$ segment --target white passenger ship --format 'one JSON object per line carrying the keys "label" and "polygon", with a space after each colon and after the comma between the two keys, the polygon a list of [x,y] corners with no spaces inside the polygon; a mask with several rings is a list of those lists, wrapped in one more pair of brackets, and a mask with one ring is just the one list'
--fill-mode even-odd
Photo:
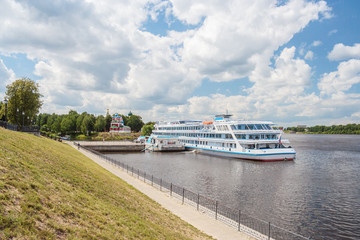
{"label": "white passenger ship", "polygon": [[290,143],[285,139],[281,139],[282,130],[272,129],[273,123],[265,121],[249,121],[231,120],[229,114],[216,115],[214,121],[203,122],[201,121],[184,121],[162,122],[156,122],[152,135],[155,136],[178,138],[184,145],[187,150],[194,150],[201,152],[219,156],[232,157],[244,159],[263,161],[273,161],[294,160],[296,154],[295,150],[289,146],[287,148],[284,144]]}

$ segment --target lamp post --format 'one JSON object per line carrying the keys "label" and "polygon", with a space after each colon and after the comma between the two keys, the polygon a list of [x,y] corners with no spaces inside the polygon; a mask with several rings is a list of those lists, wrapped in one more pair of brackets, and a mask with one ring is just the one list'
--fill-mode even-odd
{"label": "lamp post", "polygon": [[25,112],[23,110],[22,113],[23,121],[22,128],[24,128],[24,122]]}
{"label": "lamp post", "polygon": [[5,106],[5,129],[7,129],[7,105],[8,101],[6,97],[4,100]]}
{"label": "lamp post", "polygon": [[19,126],[18,128],[19,122],[19,110],[17,107],[17,122],[16,120],[17,127],[17,131],[19,131]]}

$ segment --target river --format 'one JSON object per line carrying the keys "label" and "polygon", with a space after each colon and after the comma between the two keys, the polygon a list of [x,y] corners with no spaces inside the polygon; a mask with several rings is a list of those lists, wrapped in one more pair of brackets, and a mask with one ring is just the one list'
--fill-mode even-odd
{"label": "river", "polygon": [[224,205],[234,209],[239,209],[253,216],[272,223],[283,228],[314,239],[360,239],[360,136],[352,135],[327,135],[287,134],[282,138],[288,138],[297,153],[295,161],[283,162],[259,162],[217,157],[189,152],[165,153],[132,153],[110,154],[113,158],[153,175],[202,195],[219,201]]}

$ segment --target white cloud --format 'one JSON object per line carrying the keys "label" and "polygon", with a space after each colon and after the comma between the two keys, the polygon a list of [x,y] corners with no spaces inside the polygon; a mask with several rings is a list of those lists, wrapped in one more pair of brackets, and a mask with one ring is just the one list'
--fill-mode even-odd
{"label": "white cloud", "polygon": [[6,87],[8,84],[12,84],[10,83],[16,79],[15,74],[12,69],[8,69],[6,65],[4,63],[2,59],[0,59],[0,80],[1,78],[0,85],[0,101],[3,101],[4,97],[5,97]]}
{"label": "white cloud", "polygon": [[[270,1],[252,2],[254,1],[242,2],[233,2],[215,1],[210,4],[207,1],[197,6],[200,10],[199,15],[201,16],[205,14],[207,16],[202,26],[189,38],[185,39],[184,44],[184,49],[182,53],[183,59],[186,63],[192,66],[196,65],[200,72],[213,81],[226,81],[247,76],[254,69],[256,63],[252,61],[256,56],[260,55],[268,61],[271,57],[274,51],[287,42],[292,38],[294,34],[302,29],[310,22],[319,18],[320,13],[324,14],[330,10],[323,1],[316,3],[307,3],[303,1],[290,1],[286,5],[275,7],[274,2]],[[187,15],[188,9],[183,1],[174,1],[174,11],[180,19],[192,21]],[[302,8],[302,12],[297,10]]]}
{"label": "white cloud", "polygon": [[360,58],[360,43],[353,44],[355,45],[353,46],[346,46],[341,43],[335,45],[332,51],[328,54],[328,58],[331,60],[345,60],[351,58]]}
{"label": "white cloud", "polygon": [[318,40],[316,42],[315,40],[312,44],[313,47],[316,47],[322,44],[322,42]]}
{"label": "white cloud", "polygon": [[327,34],[330,36],[337,33],[339,31],[336,29],[332,30]]}
{"label": "white cloud", "polygon": [[360,83],[360,60],[354,59],[344,62],[340,63],[338,67],[337,71],[329,73],[325,73],[318,85],[319,90],[320,90],[322,95],[332,95],[336,96],[337,94],[342,93],[348,90],[355,84]]}
{"label": "white cloud", "polygon": [[308,51],[305,56],[304,58],[307,60],[312,60],[314,55],[315,54],[311,51]]}
{"label": "white cloud", "polygon": [[[304,60],[294,58],[295,48],[286,48],[276,60],[274,70],[270,65],[274,52],[292,39],[294,35],[306,27],[310,22],[329,17],[330,10],[325,1],[311,2],[300,0],[289,1],[278,7],[275,0],[249,1],[225,1],[221,0],[201,1],[178,0],[164,1],[155,0],[97,1],[65,2],[57,1],[39,2],[3,0],[0,12],[0,32],[7,32],[0,36],[0,53],[25,53],[30,59],[36,59],[35,74],[41,78],[39,82],[45,99],[44,111],[55,112],[66,109],[73,108],[79,111],[104,112],[106,108],[126,111],[130,109],[141,112],[144,118],[155,119],[168,115],[189,117],[199,115],[203,117],[228,110],[235,113],[240,117],[272,118],[275,111],[281,117],[286,117],[288,111],[295,115],[298,107],[304,115],[315,114],[296,102],[300,99],[310,106],[312,101],[318,101],[316,96],[304,94],[304,90],[310,84],[311,70]],[[229,96],[217,94],[205,97],[192,96],[193,90],[200,86],[204,78],[219,82],[242,78],[248,78],[254,85],[246,91],[248,96],[235,95]],[[171,31],[164,37],[156,36],[148,32],[142,31],[142,25],[149,17],[157,22],[159,12],[165,9],[167,16],[171,15],[185,24],[198,25],[196,29],[181,32]]]}

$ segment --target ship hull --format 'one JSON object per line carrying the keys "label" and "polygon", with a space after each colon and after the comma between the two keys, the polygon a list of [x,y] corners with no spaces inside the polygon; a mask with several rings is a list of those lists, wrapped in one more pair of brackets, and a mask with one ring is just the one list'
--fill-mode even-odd
{"label": "ship hull", "polygon": [[220,157],[236,158],[240,159],[258,161],[270,162],[273,161],[291,161],[295,159],[296,153],[291,151],[292,152],[280,151],[282,152],[277,152],[271,151],[267,153],[263,151],[264,152],[244,152],[228,151],[213,149],[199,148],[201,147],[186,146],[186,150],[194,150],[199,153],[217,156]]}

